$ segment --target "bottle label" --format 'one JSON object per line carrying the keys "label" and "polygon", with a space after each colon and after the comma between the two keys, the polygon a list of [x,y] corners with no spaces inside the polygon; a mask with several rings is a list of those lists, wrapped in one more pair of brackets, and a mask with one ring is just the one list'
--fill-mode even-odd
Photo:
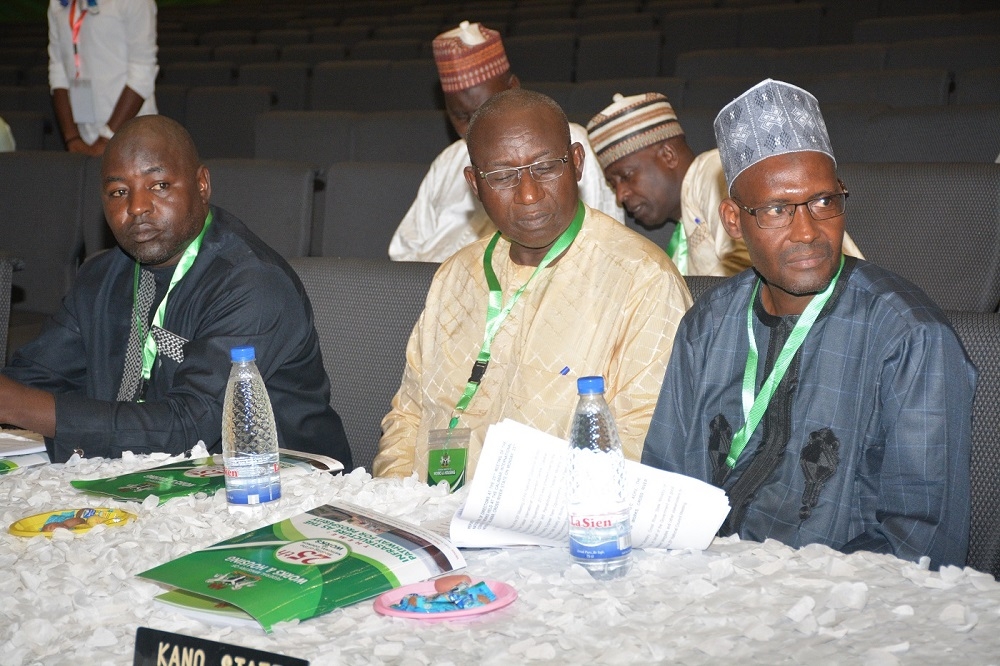
{"label": "bottle label", "polygon": [[244,464],[234,464],[234,460],[228,461],[225,467],[227,501],[232,504],[254,505],[276,500],[281,497],[280,468],[279,463],[270,463],[260,464],[252,459],[248,461],[244,459],[235,459]]}
{"label": "bottle label", "polygon": [[570,553],[574,558],[598,560],[617,558],[631,553],[631,537],[629,520],[622,521],[614,515],[606,514],[602,515],[570,515]]}

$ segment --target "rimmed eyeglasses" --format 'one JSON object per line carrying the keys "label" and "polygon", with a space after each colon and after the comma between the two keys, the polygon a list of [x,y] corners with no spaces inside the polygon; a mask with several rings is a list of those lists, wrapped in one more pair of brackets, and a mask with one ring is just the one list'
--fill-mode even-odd
{"label": "rimmed eyeglasses", "polygon": [[791,222],[799,206],[805,206],[814,220],[822,220],[834,218],[844,214],[846,210],[846,199],[850,195],[842,181],[837,181],[844,192],[826,195],[798,203],[770,203],[754,208],[748,207],[733,198],[733,200],[741,209],[754,217],[759,227],[763,229],[776,229],[788,226]]}
{"label": "rimmed eyeglasses", "polygon": [[555,159],[542,160],[528,165],[500,169],[488,172],[483,172],[476,167],[477,172],[493,190],[502,190],[514,188],[520,183],[522,170],[527,170],[535,182],[546,182],[559,178],[565,171],[565,167],[569,158],[569,152],[565,156]]}

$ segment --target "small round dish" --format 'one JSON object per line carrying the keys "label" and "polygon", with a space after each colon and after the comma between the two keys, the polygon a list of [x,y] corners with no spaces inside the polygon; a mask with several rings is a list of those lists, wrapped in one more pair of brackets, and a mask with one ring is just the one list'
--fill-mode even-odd
{"label": "small round dish", "polygon": [[25,537],[31,537],[40,535],[51,537],[56,529],[66,529],[74,533],[82,533],[99,524],[110,526],[120,526],[137,517],[134,514],[117,509],[101,508],[81,508],[77,509],[66,509],[38,514],[20,519],[9,526],[9,533],[16,536]]}
{"label": "small round dish", "polygon": [[452,620],[470,617],[491,612],[510,605],[517,597],[517,591],[506,583],[490,580],[484,581],[497,598],[493,601],[484,605],[472,608],[433,613],[424,613],[399,610],[391,607],[408,594],[417,594],[426,595],[435,593],[435,582],[431,580],[405,586],[388,591],[376,598],[373,605],[375,611],[381,615],[427,621],[442,620]]}

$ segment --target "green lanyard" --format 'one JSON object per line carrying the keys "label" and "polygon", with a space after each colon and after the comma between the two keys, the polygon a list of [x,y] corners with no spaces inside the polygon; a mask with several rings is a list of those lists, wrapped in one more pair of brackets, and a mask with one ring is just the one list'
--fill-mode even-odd
{"label": "green lanyard", "polygon": [[666,252],[671,258],[678,270],[683,275],[687,275],[688,253],[688,246],[682,221],[678,220],[676,224],[675,229],[666,247]]}
{"label": "green lanyard", "polygon": [[[148,382],[158,351],[157,344],[151,333],[154,326],[162,328],[164,320],[168,297],[176,285],[186,274],[194,263],[199,251],[205,234],[212,221],[212,212],[210,211],[200,233],[185,250],[173,272],[167,291],[156,310],[146,334],[143,347],[142,380]],[[134,303],[138,303],[138,291],[140,271],[140,263],[136,261],[134,272]],[[137,331],[141,331],[144,327],[136,312],[137,324]]]}
{"label": "green lanyard", "polygon": [[811,300],[799,318],[780,352],[772,370],[761,386],[760,393],[754,396],[758,359],[758,355],[753,328],[753,306],[760,284],[759,278],[755,283],[747,310],[747,324],[749,343],[749,348],[742,386],[742,397],[744,417],[745,421],[743,427],[734,435],[726,463],[728,467],[733,468],[751,436],[756,429],[788,367],[823,308],[831,297],[844,265],[844,258],[842,254],[837,272],[826,289]]}
{"label": "green lanyard", "polygon": [[483,345],[473,366],[472,372],[464,391],[457,403],[448,428],[453,430],[458,424],[460,415],[468,406],[478,389],[489,362],[491,344],[502,323],[533,279],[572,244],[582,227],[585,211],[583,203],[579,202],[576,214],[567,229],[561,234],[525,283],[512,296],[508,303],[504,306],[502,288],[492,266],[492,256],[501,233],[497,231],[485,249],[483,263],[486,278],[490,291],[489,296]]}

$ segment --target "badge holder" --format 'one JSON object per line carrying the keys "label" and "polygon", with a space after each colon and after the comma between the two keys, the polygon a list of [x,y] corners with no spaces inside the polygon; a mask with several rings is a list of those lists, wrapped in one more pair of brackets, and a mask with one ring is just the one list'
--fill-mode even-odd
{"label": "badge holder", "polygon": [[428,461],[427,474],[428,484],[435,485],[442,481],[447,481],[451,492],[458,490],[465,483],[468,446],[471,433],[470,428],[456,428],[431,430],[428,434]]}

